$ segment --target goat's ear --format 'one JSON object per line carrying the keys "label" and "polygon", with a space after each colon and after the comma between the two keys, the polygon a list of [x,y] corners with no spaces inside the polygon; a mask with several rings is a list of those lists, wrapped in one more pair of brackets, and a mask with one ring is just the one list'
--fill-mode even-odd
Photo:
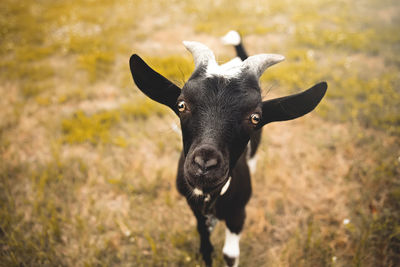
{"label": "goat's ear", "polygon": [[300,93],[288,96],[265,101],[262,104],[262,119],[260,125],[261,126],[271,122],[278,121],[282,121],[291,120],[302,116],[312,111],[319,103],[325,94],[327,89],[327,82],[322,82],[315,85],[309,89]]}
{"label": "goat's ear", "polygon": [[169,107],[177,114],[179,113],[177,109],[176,104],[177,99],[181,93],[181,89],[173,83],[163,76],[155,71],[144,62],[138,55],[135,54],[130,57],[130,68],[133,79],[138,88],[145,94],[152,99],[156,101]]}

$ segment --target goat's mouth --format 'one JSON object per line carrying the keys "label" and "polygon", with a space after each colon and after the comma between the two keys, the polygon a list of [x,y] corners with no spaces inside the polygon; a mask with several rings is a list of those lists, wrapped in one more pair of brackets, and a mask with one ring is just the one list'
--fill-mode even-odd
{"label": "goat's mouth", "polygon": [[226,192],[229,188],[231,180],[231,176],[229,174],[229,170],[228,170],[222,179],[217,179],[220,181],[215,184],[207,185],[196,185],[191,182],[191,180],[186,178],[186,181],[188,185],[192,191],[192,194],[197,196],[208,195],[222,195],[226,193]]}

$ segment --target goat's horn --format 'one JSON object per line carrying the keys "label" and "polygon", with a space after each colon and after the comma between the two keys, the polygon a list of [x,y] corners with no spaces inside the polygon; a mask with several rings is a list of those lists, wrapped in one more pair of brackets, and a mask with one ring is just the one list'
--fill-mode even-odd
{"label": "goat's horn", "polygon": [[285,58],[284,56],[277,54],[259,54],[257,55],[251,56],[249,57],[243,62],[242,69],[246,71],[252,72],[259,78],[264,72],[267,68],[271,66],[284,60]]}
{"label": "goat's horn", "polygon": [[194,59],[195,66],[196,70],[199,66],[203,66],[205,67],[209,65],[210,64],[217,65],[214,54],[208,47],[198,42],[190,41],[184,41],[183,43],[186,48],[192,55]]}

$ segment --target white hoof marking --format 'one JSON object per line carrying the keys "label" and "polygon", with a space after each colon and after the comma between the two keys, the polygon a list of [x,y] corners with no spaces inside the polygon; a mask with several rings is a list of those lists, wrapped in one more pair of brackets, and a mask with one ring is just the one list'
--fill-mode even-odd
{"label": "white hoof marking", "polygon": [[225,243],[223,249],[223,253],[227,256],[231,258],[235,258],[239,257],[240,251],[239,247],[240,235],[238,234],[232,233],[227,227],[226,230]]}

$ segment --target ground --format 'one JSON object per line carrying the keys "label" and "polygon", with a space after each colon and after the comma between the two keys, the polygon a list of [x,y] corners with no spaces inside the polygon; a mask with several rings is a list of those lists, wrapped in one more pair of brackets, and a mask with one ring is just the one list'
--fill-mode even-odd
{"label": "ground", "polygon": [[[400,262],[400,36],[399,3],[393,0],[319,1],[315,0],[285,1],[152,1],[92,0],[56,1],[44,0],[31,2],[3,0],[0,5],[0,93],[0,229],[0,266],[203,266],[198,251],[199,242],[194,219],[185,201],[175,190],[176,166],[182,144],[178,119],[170,110],[145,98],[134,85],[129,70],[128,61],[131,54],[138,53],[154,68],[181,86],[193,70],[192,58],[182,45],[183,39],[203,42],[215,51],[218,61],[223,62],[234,56],[234,49],[222,45],[219,38],[230,29],[241,31],[248,53],[277,53],[287,56],[285,61],[269,69],[261,78],[264,100],[306,89],[323,80],[328,82],[328,94],[314,112],[297,120],[267,125],[264,129],[257,168],[252,180],[253,196],[247,207],[247,219],[241,242],[241,266],[398,266]],[[213,234],[215,266],[223,265],[222,249],[224,237],[224,224],[219,222]]]}

